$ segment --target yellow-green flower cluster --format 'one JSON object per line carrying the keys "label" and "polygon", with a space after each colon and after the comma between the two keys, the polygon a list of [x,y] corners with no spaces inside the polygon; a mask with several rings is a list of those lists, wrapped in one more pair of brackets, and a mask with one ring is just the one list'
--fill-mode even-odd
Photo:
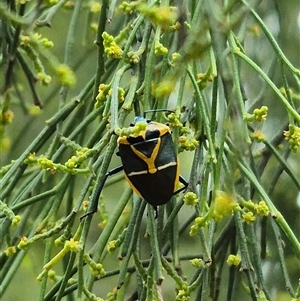
{"label": "yellow-green flower cluster", "polygon": [[35,45],[40,45],[45,47],[46,48],[53,48],[54,44],[52,41],[47,38],[42,38],[42,35],[38,33],[35,33],[31,35],[26,35],[21,34],[19,40],[20,38],[20,45],[24,46]]}
{"label": "yellow-green flower cluster", "polygon": [[185,194],[183,200],[184,201],[186,205],[194,207],[198,202],[198,199],[196,194],[192,192],[189,192]]}
{"label": "yellow-green flower cluster", "polygon": [[170,127],[177,127],[182,128],[183,126],[180,120],[180,115],[176,114],[173,112],[174,113],[170,113],[167,117],[168,119],[168,123]]}
{"label": "yellow-green flower cluster", "polygon": [[46,6],[50,7],[55,5],[60,1],[58,0],[45,0],[43,1]]}
{"label": "yellow-green flower cluster", "polygon": [[28,244],[28,238],[24,236],[23,236],[17,246],[17,248],[21,250],[24,249],[22,250],[26,249],[26,248]]}
{"label": "yellow-green flower cluster", "polygon": [[108,58],[115,58],[120,59],[122,56],[123,52],[122,50],[117,44],[114,37],[110,35],[106,32],[103,32],[102,36],[103,40],[104,50],[107,55]]}
{"label": "yellow-green flower cluster", "polygon": [[116,287],[113,291],[114,292],[109,292],[107,295],[107,299],[108,297],[107,301],[116,301],[117,299],[117,295],[118,291]]}
{"label": "yellow-green flower cluster", "polygon": [[17,215],[15,215],[13,211],[8,207],[8,205],[0,200],[0,212],[7,216],[12,222],[13,227],[14,226],[18,225],[21,220],[21,216]]}
{"label": "yellow-green flower cluster", "polygon": [[127,228],[125,228],[121,234],[120,234],[116,240],[111,240],[113,241],[108,242],[107,247],[107,249],[110,254],[114,252],[123,242],[125,238],[125,236],[127,232]]}
{"label": "yellow-green flower cluster", "polygon": [[190,298],[190,292],[188,284],[185,282],[180,285],[180,288],[177,288],[177,294],[175,300],[176,301],[188,301]]}
{"label": "yellow-green flower cluster", "polygon": [[92,13],[98,14],[101,10],[101,6],[100,3],[95,1],[91,1],[89,4],[91,14]]}
{"label": "yellow-green flower cluster", "polygon": [[38,72],[40,73],[37,73],[37,79],[44,85],[49,85],[51,83],[52,79],[52,77],[51,76],[46,74],[42,72]]}
{"label": "yellow-green flower cluster", "polygon": [[[111,96],[112,92],[111,85],[104,84],[100,84],[98,90],[98,94],[96,97],[95,109],[96,108],[100,108]],[[118,88],[118,98],[119,102],[123,102],[125,98],[125,91],[123,88],[119,87]]]}
{"label": "yellow-green flower cluster", "polygon": [[169,63],[171,66],[175,66],[177,62],[178,62],[180,61],[182,57],[181,57],[180,53],[176,52],[174,52],[171,57],[171,61]]}
{"label": "yellow-green flower cluster", "polygon": [[203,259],[199,258],[195,258],[191,260],[190,261],[191,265],[196,268],[198,269],[202,269],[205,268],[205,261],[204,263]]}
{"label": "yellow-green flower cluster", "polygon": [[180,136],[179,139],[179,144],[178,151],[179,153],[185,150],[188,151],[194,151],[198,146],[198,141],[192,137],[184,136]]}
{"label": "yellow-green flower cluster", "polygon": [[249,223],[256,221],[256,217],[254,216],[253,212],[250,211],[242,214],[243,221],[247,223],[247,224],[251,224]]}
{"label": "yellow-green flower cluster", "polygon": [[41,41],[42,45],[46,48],[53,48],[54,44],[52,41],[47,38],[42,38]]}
{"label": "yellow-green flower cluster", "polygon": [[62,235],[55,239],[54,243],[56,247],[62,247],[64,246],[66,241],[71,238],[72,234],[69,228],[67,227],[64,231]]}
{"label": "yellow-green flower cluster", "polygon": [[35,33],[31,35],[21,34],[19,40],[20,38],[20,44],[26,52],[28,56],[32,61],[34,65],[34,67],[37,72],[37,79],[44,85],[48,85],[51,81],[52,80],[51,76],[47,75],[45,72],[44,67],[41,61],[40,60],[39,56],[35,50],[36,48],[39,52],[40,47],[42,49],[48,49],[53,47],[54,46],[53,42],[46,38],[42,38],[41,34]]}
{"label": "yellow-green flower cluster", "polygon": [[212,82],[213,78],[211,74],[211,70],[210,69],[205,73],[201,73],[197,74],[197,83],[200,89],[202,90],[207,86],[207,82]]}
{"label": "yellow-green flower cluster", "polygon": [[44,169],[49,170],[53,170],[53,172],[55,168],[54,165],[53,161],[45,157],[39,157],[37,160],[37,162],[43,170]]}
{"label": "yellow-green flower cluster", "polygon": [[270,211],[266,203],[264,202],[266,201],[261,201],[257,204],[255,204],[255,208],[254,208],[257,214],[263,216],[268,216],[270,213]]}
{"label": "yellow-green flower cluster", "polygon": [[232,195],[223,191],[218,191],[217,190],[216,195],[214,202],[213,214],[212,215],[215,220],[220,220],[224,218],[225,216],[229,216],[233,214],[233,211],[237,209],[239,207],[237,203]]}
{"label": "yellow-green flower cluster", "polygon": [[248,26],[247,29],[250,33],[251,34],[255,37],[259,37],[261,33],[262,32],[260,27],[256,24],[252,24]]}
{"label": "yellow-green flower cluster", "polygon": [[166,6],[167,7],[159,6],[150,6],[146,4],[143,3],[139,5],[138,4],[137,8],[141,13],[153,23],[156,25],[160,26],[163,30],[167,30],[176,22],[178,13],[176,7]]}
{"label": "yellow-green flower cluster", "polygon": [[141,133],[141,132],[145,131],[145,130],[147,126],[147,122],[143,121],[139,121],[132,127],[133,126],[129,127],[120,129],[116,129],[115,131],[118,136],[123,137],[127,137],[131,136],[134,137],[138,137]]}
{"label": "yellow-green flower cluster", "polygon": [[239,265],[241,261],[241,257],[238,255],[236,255],[230,254],[228,257],[227,261],[226,261],[229,266],[237,266]]}
{"label": "yellow-green flower cluster", "polygon": [[125,98],[125,90],[123,88],[119,87],[118,88],[118,98],[119,102],[123,102]]}
{"label": "yellow-green flower cluster", "polygon": [[99,222],[98,224],[101,229],[104,229],[108,222],[110,216],[108,211],[106,207],[106,203],[104,202],[103,197],[100,197],[99,204],[98,202],[99,206],[98,214],[99,216]]}
{"label": "yellow-green flower cluster", "polygon": [[84,155],[89,149],[86,147],[76,151],[76,156],[72,156],[65,164],[66,167],[70,169],[73,169],[77,167],[86,160],[86,157]]}
{"label": "yellow-green flower cluster", "polygon": [[264,135],[261,131],[257,130],[253,132],[251,136],[252,138],[253,139],[258,142],[264,142],[266,139]]}
{"label": "yellow-green flower cluster", "polygon": [[53,42],[46,38],[42,38],[41,34],[35,33],[31,35],[20,35],[20,44],[26,52],[28,56],[32,61],[37,72],[37,79],[41,81],[42,84],[47,85],[51,82],[52,78],[45,73],[44,67],[39,57],[42,56],[47,59],[47,60],[55,72],[58,76],[58,79],[62,84],[70,87],[76,84],[76,79],[75,75],[68,65],[60,64],[54,56],[46,49],[53,48]]}
{"label": "yellow-green flower cluster", "polygon": [[247,202],[242,200],[241,202],[242,212],[243,210],[242,217],[242,218],[245,223],[249,224],[252,222],[256,221],[256,215],[264,216],[268,216],[270,213],[269,209],[265,202],[266,201],[261,201],[257,204],[250,200],[248,201]]}
{"label": "yellow-green flower cluster", "polygon": [[84,259],[86,263],[87,263],[93,276],[96,277],[101,277],[105,276],[106,273],[104,269],[102,264],[101,263],[97,263],[93,260],[91,258],[88,254],[84,254]]}
{"label": "yellow-green flower cluster", "polygon": [[155,46],[155,50],[154,51],[155,55],[160,56],[160,55],[164,55],[168,54],[168,48],[164,47],[161,43],[157,43]]}
{"label": "yellow-green flower cluster", "polygon": [[170,28],[175,31],[178,31],[181,27],[181,23],[177,21],[172,25],[171,24]]}
{"label": "yellow-green flower cluster", "polygon": [[111,254],[118,248],[120,244],[119,244],[117,240],[113,240],[109,242],[108,241],[107,247],[107,251]]}
{"label": "yellow-green flower cluster", "polygon": [[134,64],[138,64],[140,61],[140,57],[138,53],[134,52],[128,52],[128,54],[127,55],[130,62],[130,63]]}
{"label": "yellow-green flower cluster", "polygon": [[12,224],[13,226],[18,225],[21,220],[21,216],[20,215],[16,215],[12,220]]}
{"label": "yellow-green flower cluster", "polygon": [[68,86],[69,87],[74,86],[76,83],[76,78],[74,73],[68,65],[64,64],[59,64],[55,69],[56,73],[58,76],[59,81],[64,85]]}
{"label": "yellow-green flower cluster", "polygon": [[99,86],[98,91],[98,96],[97,94],[96,99],[95,108],[99,108],[100,107],[106,102],[107,98],[111,95],[110,91],[112,86],[101,83]]}
{"label": "yellow-green flower cluster", "polygon": [[4,252],[7,257],[9,257],[15,254],[16,252],[16,247],[14,246],[10,246],[12,247],[8,247],[5,251],[4,249]]}
{"label": "yellow-green flower cluster", "polygon": [[37,163],[37,159],[35,153],[30,153],[24,161],[24,163],[30,166],[32,166]]}
{"label": "yellow-green flower cluster", "polygon": [[196,235],[199,231],[201,227],[206,227],[208,224],[207,218],[203,217],[197,217],[196,219],[195,217],[194,223],[195,221],[194,225],[192,225],[190,230],[189,235],[192,236]]}
{"label": "yellow-green flower cluster", "polygon": [[[36,161],[39,166],[43,169],[48,170],[53,174],[59,171],[64,173],[77,174],[82,173],[80,174],[85,174],[89,173],[89,170],[84,168],[80,169],[76,168],[77,166],[87,159],[88,156],[83,155],[81,156],[74,156],[69,159],[65,164],[55,163],[51,160],[43,156],[39,157]],[[31,163],[27,158],[24,163]]]}
{"label": "yellow-green flower cluster", "polygon": [[123,12],[127,14],[131,14],[135,11],[137,6],[139,2],[137,1],[130,1],[130,3],[129,3],[125,1],[120,4],[119,9]]}
{"label": "yellow-green flower cluster", "polygon": [[290,148],[293,152],[297,152],[299,148],[300,144],[300,127],[298,127],[294,125],[289,125],[289,129],[288,131],[284,131],[284,135],[286,140],[288,141]]}
{"label": "yellow-green flower cluster", "polygon": [[265,201],[261,201],[257,204],[250,200],[248,201],[242,201],[241,205],[249,211],[250,211],[256,214],[263,216],[268,216],[270,213],[269,209]]}
{"label": "yellow-green flower cluster", "polygon": [[[10,138],[6,137],[2,137],[2,134],[0,137],[0,148],[2,152],[7,151],[9,151],[11,144]],[[0,171],[0,174],[6,173],[7,172],[3,166]],[[0,129],[0,134],[2,130],[3,129]]]}
{"label": "yellow-green flower cluster", "polygon": [[76,253],[81,251],[82,250],[82,246],[80,242],[76,240],[74,240],[74,238],[69,239],[71,240],[66,240],[65,245],[64,247],[69,251],[74,252]]}
{"label": "yellow-green flower cluster", "polygon": [[258,108],[254,109],[254,110],[252,114],[246,114],[244,117],[244,119],[250,122],[255,121],[261,123],[265,121],[267,116],[268,108],[267,106],[262,106],[259,110]]}
{"label": "yellow-green flower cluster", "polygon": [[5,111],[0,112],[0,121],[1,125],[4,125],[11,124],[14,118],[14,114],[13,111],[9,110],[5,110]]}
{"label": "yellow-green flower cluster", "polygon": [[28,108],[28,113],[33,116],[38,116],[41,112],[41,108],[37,106],[33,105],[32,106]]}
{"label": "yellow-green flower cluster", "polygon": [[199,144],[197,140],[193,138],[193,132],[190,128],[186,127],[184,127],[180,121],[178,116],[176,114],[172,113],[168,115],[168,118],[169,124],[173,127],[179,127],[180,137],[179,135],[178,142],[178,151],[179,153],[185,151],[193,151],[197,148],[198,144]]}
{"label": "yellow-green flower cluster", "polygon": [[259,109],[254,109],[253,113],[254,117],[257,122],[261,123],[266,120],[268,109],[268,107],[267,106],[263,106]]}
{"label": "yellow-green flower cluster", "polygon": [[52,269],[50,269],[47,274],[48,278],[51,279],[54,283],[58,282],[60,278],[57,276],[56,272]]}
{"label": "yellow-green flower cluster", "polygon": [[163,98],[164,97],[169,96],[174,89],[175,85],[175,83],[173,79],[164,79],[164,80],[158,83],[153,84],[152,87],[152,93],[155,97],[159,98]]}
{"label": "yellow-green flower cluster", "polygon": [[77,160],[77,156],[72,156],[66,163],[65,161],[65,166],[70,169],[73,169],[77,167],[78,165]]}

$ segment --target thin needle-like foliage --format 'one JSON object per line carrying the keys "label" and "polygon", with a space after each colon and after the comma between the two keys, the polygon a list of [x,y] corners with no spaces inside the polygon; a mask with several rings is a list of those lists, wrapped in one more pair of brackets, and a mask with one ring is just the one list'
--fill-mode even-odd
{"label": "thin needle-like foliage", "polygon": [[[0,173],[0,299],[25,301],[118,300],[234,301],[239,300],[300,301],[300,295],[300,88],[300,68],[299,1],[205,0],[175,1],[124,1],[8,0],[0,2],[0,64],[1,68],[0,129],[1,166]],[[171,129],[175,150],[178,154],[180,172],[189,184],[186,190],[175,195],[164,205],[155,208],[133,192],[122,171],[111,176],[106,173],[121,164],[118,155],[118,136],[131,135],[136,129],[128,126],[135,116],[142,116],[161,123],[167,123]],[[164,185],[174,185],[166,180]],[[96,207],[97,213],[89,214]]]}

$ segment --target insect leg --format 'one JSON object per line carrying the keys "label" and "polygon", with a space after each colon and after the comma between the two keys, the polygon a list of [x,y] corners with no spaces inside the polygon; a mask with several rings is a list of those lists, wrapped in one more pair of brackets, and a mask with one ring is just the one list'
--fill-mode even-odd
{"label": "insect leg", "polygon": [[183,191],[188,187],[188,183],[180,174],[179,176],[179,182],[181,182],[184,186],[173,193],[173,195],[175,195],[182,191]]}
{"label": "insect leg", "polygon": [[108,177],[117,173],[123,170],[123,166],[122,165],[112,169],[106,173],[98,186],[99,187],[96,187],[95,197],[90,211],[86,212],[85,214],[80,217],[80,220],[90,215],[92,215],[97,212],[98,202],[101,192]]}

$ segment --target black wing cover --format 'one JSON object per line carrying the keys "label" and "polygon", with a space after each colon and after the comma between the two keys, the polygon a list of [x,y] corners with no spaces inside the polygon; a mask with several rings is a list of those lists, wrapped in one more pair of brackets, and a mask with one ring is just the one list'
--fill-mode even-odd
{"label": "black wing cover", "polygon": [[[161,144],[156,157],[154,159],[157,170],[155,173],[151,174],[148,172],[143,174],[129,175],[133,172],[148,171],[148,167],[145,161],[137,156],[132,149],[130,145],[120,144],[119,147],[119,154],[121,158],[125,173],[130,184],[135,191],[144,199],[153,206],[161,205],[167,203],[171,198],[176,188],[179,174],[178,169],[177,157],[175,152],[171,134],[167,133],[161,137],[140,142],[132,145],[135,149],[150,157],[153,150],[160,138],[161,140]],[[173,162],[174,165],[159,169],[161,167]]]}

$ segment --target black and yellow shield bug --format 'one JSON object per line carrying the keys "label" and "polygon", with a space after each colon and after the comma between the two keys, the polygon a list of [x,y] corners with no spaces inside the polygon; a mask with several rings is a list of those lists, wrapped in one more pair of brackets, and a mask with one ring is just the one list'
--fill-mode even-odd
{"label": "black and yellow shield bug", "polygon": [[[156,209],[157,206],[165,204],[170,200],[172,196],[186,189],[188,184],[184,178],[179,173],[179,165],[172,138],[169,126],[163,123],[155,122],[139,116],[129,125],[133,127],[139,122],[145,123],[145,127],[136,135],[119,136],[118,141],[118,146],[119,150],[117,154],[121,159],[122,165],[111,170],[106,173],[98,188],[98,198],[108,176],[112,175],[124,170],[127,181],[133,190],[142,198],[150,204]],[[97,202],[92,210],[83,216],[94,214],[97,210]],[[180,181],[184,186],[178,189],[177,188]]]}
{"label": "black and yellow shield bug", "polygon": [[[124,171],[129,184],[136,193],[154,207],[167,203],[173,195],[183,190],[187,187],[187,182],[179,174],[179,165],[172,138],[170,128],[165,124],[160,123],[148,120],[143,117],[136,117],[131,125],[132,127],[138,122],[146,122],[147,126],[137,137],[127,136],[122,136],[118,138],[119,155],[122,162]],[[183,188],[176,190],[179,181],[184,184]]]}

